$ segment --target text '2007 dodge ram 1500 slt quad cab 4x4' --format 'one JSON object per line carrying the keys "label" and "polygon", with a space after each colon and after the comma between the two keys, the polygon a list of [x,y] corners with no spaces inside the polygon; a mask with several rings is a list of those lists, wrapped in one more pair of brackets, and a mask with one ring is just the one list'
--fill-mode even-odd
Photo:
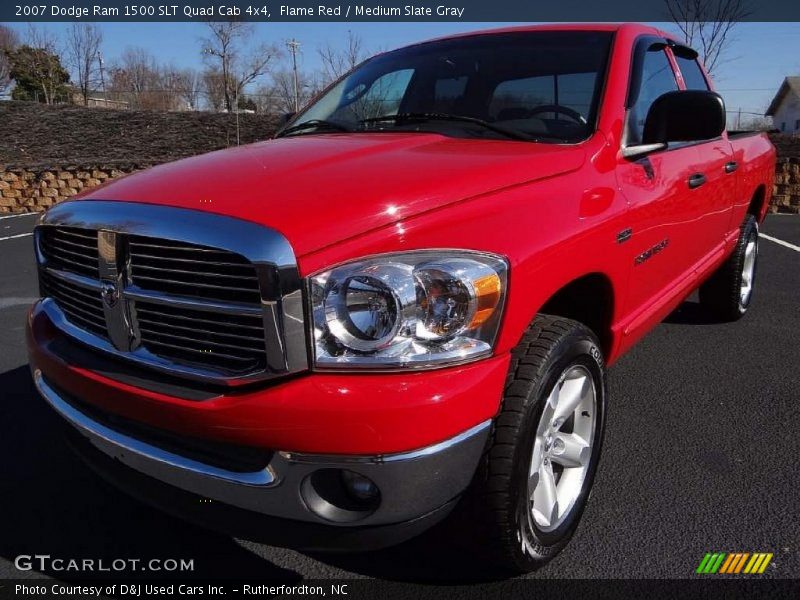
{"label": "text '2007 dodge ram 1500 slt quad cab 4x4'", "polygon": [[731,136],[726,132],[724,105],[692,50],[657,29],[635,25],[554,25],[488,31],[430,41],[376,56],[342,77],[284,126],[273,140],[165,164],[104,185],[48,210],[34,232],[42,295],[28,316],[30,364],[39,393],[65,421],[69,440],[91,466],[119,485],[171,512],[243,535],[309,548],[372,548],[411,538],[446,517],[500,568],[527,572],[556,554],[575,531],[598,465],[607,403],[606,369],[699,286],[701,303],[727,321],[742,317],[752,300],[759,231],[771,195],[775,151],[764,135]]}

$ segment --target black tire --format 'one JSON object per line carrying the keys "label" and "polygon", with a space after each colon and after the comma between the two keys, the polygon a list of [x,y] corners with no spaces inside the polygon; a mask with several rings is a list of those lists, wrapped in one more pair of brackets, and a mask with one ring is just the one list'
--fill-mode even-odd
{"label": "black tire", "polygon": [[[501,573],[531,572],[554,557],[567,543],[576,530],[593,482],[602,443],[607,392],[604,362],[597,338],[587,327],[575,321],[548,315],[538,315],[512,353],[512,359],[500,412],[494,422],[491,438],[472,485],[460,505],[461,541],[470,547],[474,556],[481,559],[483,570],[490,564]],[[546,532],[539,530],[530,514],[531,507],[528,477],[536,432],[549,394],[562,381],[561,375],[576,366],[582,367],[591,374],[596,400],[594,433],[588,465],[577,499],[565,515],[565,520],[554,530]]]}
{"label": "black tire", "polygon": [[[758,245],[758,224],[754,216],[748,214],[740,227],[740,235],[736,247],[731,255],[699,289],[699,298],[701,305],[711,312],[719,319],[725,321],[734,321],[742,318],[749,308],[752,302],[757,267]],[[743,298],[743,283],[745,275],[746,258],[748,246],[754,242],[754,250],[752,270],[749,277],[749,293]]]}

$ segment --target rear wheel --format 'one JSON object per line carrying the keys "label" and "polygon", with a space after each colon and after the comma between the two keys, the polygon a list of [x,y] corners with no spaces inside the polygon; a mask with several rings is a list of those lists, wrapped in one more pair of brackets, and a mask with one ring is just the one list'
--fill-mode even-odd
{"label": "rear wheel", "polygon": [[533,570],[554,557],[567,543],[575,531],[591,489],[602,442],[606,395],[605,371],[598,341],[590,330],[578,322],[548,315],[538,315],[518,347],[514,350],[501,410],[496,420],[490,445],[470,491],[463,501],[463,515],[469,518],[463,523],[474,547],[484,560],[507,572],[525,572]]}
{"label": "rear wheel", "polygon": [[758,224],[754,216],[748,215],[740,229],[740,237],[733,253],[700,288],[699,297],[701,304],[720,318],[729,321],[739,320],[746,313],[751,303],[754,289],[758,252]]}

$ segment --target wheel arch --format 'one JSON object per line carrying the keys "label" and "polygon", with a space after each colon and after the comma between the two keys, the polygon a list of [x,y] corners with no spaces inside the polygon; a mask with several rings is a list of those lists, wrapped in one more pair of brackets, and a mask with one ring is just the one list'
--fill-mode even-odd
{"label": "wheel arch", "polygon": [[753,193],[748,207],[747,214],[752,214],[760,224],[766,216],[767,206],[766,204],[767,200],[766,186],[764,184],[760,184]]}
{"label": "wheel arch", "polygon": [[598,338],[604,353],[608,358],[613,348],[613,338],[612,325],[616,299],[614,286],[611,279],[605,274],[601,272],[592,272],[573,279],[554,292],[541,307],[537,312],[571,319],[581,322],[592,330]]}

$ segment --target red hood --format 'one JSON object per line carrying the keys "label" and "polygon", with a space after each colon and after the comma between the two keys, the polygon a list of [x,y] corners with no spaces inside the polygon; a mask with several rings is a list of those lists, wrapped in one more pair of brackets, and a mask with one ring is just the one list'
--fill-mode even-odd
{"label": "red hood", "polygon": [[459,139],[433,134],[376,133],[296,136],[220,151],[161,165],[90,191],[83,198],[140,202],[197,209],[241,218],[275,228],[288,238],[299,257],[331,244],[467,198],[577,169],[583,162],[586,154],[580,147],[518,142]]}

